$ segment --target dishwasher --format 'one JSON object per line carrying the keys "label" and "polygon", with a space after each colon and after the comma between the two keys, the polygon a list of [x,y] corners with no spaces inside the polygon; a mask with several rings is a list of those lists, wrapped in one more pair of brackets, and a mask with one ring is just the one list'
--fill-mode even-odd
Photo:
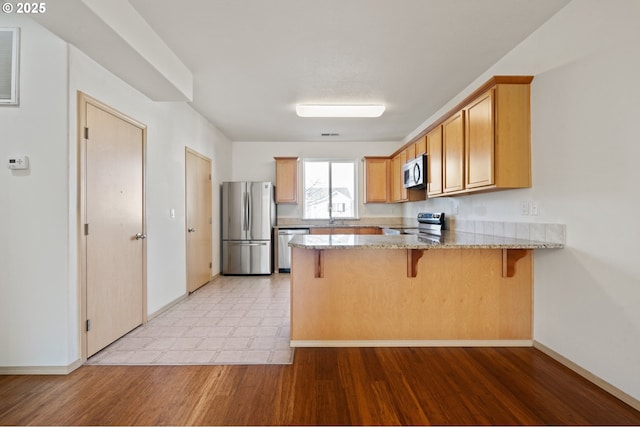
{"label": "dishwasher", "polygon": [[291,256],[291,249],[288,245],[289,241],[296,235],[305,234],[309,234],[309,229],[279,229],[278,234],[278,272],[290,272]]}

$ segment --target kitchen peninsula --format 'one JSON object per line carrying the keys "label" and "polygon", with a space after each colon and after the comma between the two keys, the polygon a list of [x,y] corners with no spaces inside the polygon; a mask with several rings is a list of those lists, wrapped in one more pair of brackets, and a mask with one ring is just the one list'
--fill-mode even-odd
{"label": "kitchen peninsula", "polygon": [[445,231],[440,238],[427,240],[414,235],[297,235],[289,244],[292,248],[291,281],[291,346],[400,346],[441,345],[532,345],[532,295],[533,249],[562,248],[562,244],[450,231]]}

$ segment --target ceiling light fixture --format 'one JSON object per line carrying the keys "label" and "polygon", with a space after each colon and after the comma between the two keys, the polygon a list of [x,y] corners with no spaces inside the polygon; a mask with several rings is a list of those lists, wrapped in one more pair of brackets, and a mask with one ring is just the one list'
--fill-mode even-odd
{"label": "ceiling light fixture", "polygon": [[299,117],[331,117],[335,118],[374,117],[380,117],[385,110],[385,105],[318,105],[298,104],[296,107],[296,112]]}

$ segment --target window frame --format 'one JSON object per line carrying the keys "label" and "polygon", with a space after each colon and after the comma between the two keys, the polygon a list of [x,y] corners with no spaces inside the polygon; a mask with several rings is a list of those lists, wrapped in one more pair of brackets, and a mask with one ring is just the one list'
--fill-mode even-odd
{"label": "window frame", "polygon": [[[352,159],[342,158],[338,159],[328,158],[302,158],[302,219],[307,220],[322,220],[332,222],[336,220],[359,220],[359,201],[358,174],[359,172],[357,159]],[[333,207],[333,201],[332,167],[334,163],[347,163],[353,165],[353,186],[354,192],[353,196],[354,200],[354,216],[346,217],[335,217],[333,209],[329,209],[329,213],[328,217],[314,217],[308,216],[307,209],[307,200],[306,173],[307,163],[319,163],[324,162],[329,163],[328,174],[329,190],[329,206]]]}

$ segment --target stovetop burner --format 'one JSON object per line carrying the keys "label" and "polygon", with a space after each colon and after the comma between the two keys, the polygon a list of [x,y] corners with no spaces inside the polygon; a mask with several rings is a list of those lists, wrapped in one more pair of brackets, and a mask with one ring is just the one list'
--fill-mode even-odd
{"label": "stovetop burner", "polygon": [[428,213],[418,213],[417,217],[418,223],[418,238],[422,238],[429,241],[440,240],[445,222],[445,213]]}

